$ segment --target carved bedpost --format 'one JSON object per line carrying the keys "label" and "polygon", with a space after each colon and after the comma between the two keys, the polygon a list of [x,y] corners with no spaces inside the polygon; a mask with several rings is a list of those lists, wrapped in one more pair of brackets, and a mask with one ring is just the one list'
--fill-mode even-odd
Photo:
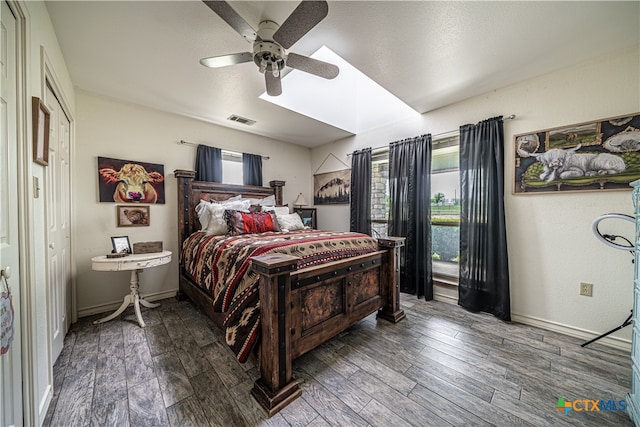
{"label": "carved bedpost", "polygon": [[274,189],[274,192],[276,200],[276,205],[283,205],[283,186],[285,185],[285,181],[274,180],[269,182],[270,186]]}
{"label": "carved bedpost", "polygon": [[182,248],[182,244],[189,234],[191,228],[189,222],[191,218],[190,212],[188,210],[190,196],[192,188],[192,183],[195,178],[195,171],[187,170],[174,170],[174,174],[178,181],[178,186],[177,190],[178,198],[178,206],[183,206],[184,208],[178,212],[179,218],[179,248]]}
{"label": "carved bedpost", "polygon": [[286,309],[291,306],[291,293],[290,272],[296,270],[298,258],[289,255],[279,254],[269,254],[252,258],[252,269],[260,274],[259,291],[261,323],[261,339],[259,353],[261,378],[255,381],[251,394],[267,412],[270,417],[301,395],[301,391],[297,381],[292,378],[291,353],[291,316],[285,314],[291,311]]}
{"label": "carved bedpost", "polygon": [[400,251],[405,243],[405,238],[401,237],[388,237],[378,239],[379,249],[387,249],[389,258],[387,262],[383,264],[382,277],[381,281],[385,287],[383,291],[386,293],[386,303],[384,307],[378,311],[377,317],[379,317],[392,322],[397,323],[406,317],[404,312],[400,307]]}
{"label": "carved bedpost", "polygon": [[[179,207],[183,207],[178,212],[178,235],[179,250],[181,250],[184,240],[189,236],[191,228],[191,216],[188,208],[190,195],[192,190],[192,183],[195,178],[195,171],[187,170],[174,170],[174,175],[178,182],[177,190],[178,198],[177,202]],[[176,295],[176,299],[180,300],[184,299],[185,295],[182,289],[182,281],[179,279],[179,289]],[[180,272],[182,269],[182,265],[179,266]]]}

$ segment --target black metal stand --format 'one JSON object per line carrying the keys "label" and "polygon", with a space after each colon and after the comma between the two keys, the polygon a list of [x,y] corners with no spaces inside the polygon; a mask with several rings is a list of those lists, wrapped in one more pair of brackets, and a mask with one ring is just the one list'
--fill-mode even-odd
{"label": "black metal stand", "polygon": [[623,323],[619,326],[585,343],[581,344],[581,347],[584,347],[612,333],[622,329],[627,326],[631,325],[632,322],[633,310],[631,310],[631,313]]}

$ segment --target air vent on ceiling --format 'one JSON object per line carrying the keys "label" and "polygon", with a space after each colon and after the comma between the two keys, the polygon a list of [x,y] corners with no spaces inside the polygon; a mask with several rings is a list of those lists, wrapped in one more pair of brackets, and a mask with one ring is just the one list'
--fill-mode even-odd
{"label": "air vent on ceiling", "polygon": [[236,122],[250,126],[255,124],[257,122],[256,121],[249,119],[236,115],[231,115],[226,119]]}

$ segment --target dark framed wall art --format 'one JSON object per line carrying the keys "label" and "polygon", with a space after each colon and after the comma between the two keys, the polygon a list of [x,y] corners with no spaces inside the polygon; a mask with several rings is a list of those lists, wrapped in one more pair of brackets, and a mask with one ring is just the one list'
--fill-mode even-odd
{"label": "dark framed wall art", "polygon": [[150,206],[122,205],[117,205],[117,227],[150,226]]}
{"label": "dark framed wall art", "polygon": [[629,183],[640,178],[640,113],[628,115],[520,134],[514,136],[515,153],[513,194],[532,194],[545,192],[631,190]]}
{"label": "dark framed wall art", "polygon": [[335,204],[348,204],[350,201],[350,191],[351,169],[342,170],[326,173],[314,174],[314,205]]}
{"label": "dark framed wall art", "polygon": [[33,161],[41,165],[46,166],[48,165],[49,155],[49,144],[50,122],[50,113],[42,101],[36,97],[32,97],[32,125],[33,147]]}

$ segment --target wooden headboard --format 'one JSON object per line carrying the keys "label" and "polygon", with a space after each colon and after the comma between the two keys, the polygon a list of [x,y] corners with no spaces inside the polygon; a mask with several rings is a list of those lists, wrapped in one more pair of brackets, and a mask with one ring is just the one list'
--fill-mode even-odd
{"label": "wooden headboard", "polygon": [[179,248],[182,248],[182,244],[186,238],[194,232],[200,230],[200,224],[195,209],[201,200],[210,200],[221,201],[240,194],[244,197],[249,198],[263,198],[271,195],[275,195],[277,205],[283,205],[282,187],[285,185],[285,181],[269,181],[270,187],[266,187],[226,184],[210,182],[195,181],[195,171],[187,170],[175,170],[174,174],[178,181],[178,210]]}

